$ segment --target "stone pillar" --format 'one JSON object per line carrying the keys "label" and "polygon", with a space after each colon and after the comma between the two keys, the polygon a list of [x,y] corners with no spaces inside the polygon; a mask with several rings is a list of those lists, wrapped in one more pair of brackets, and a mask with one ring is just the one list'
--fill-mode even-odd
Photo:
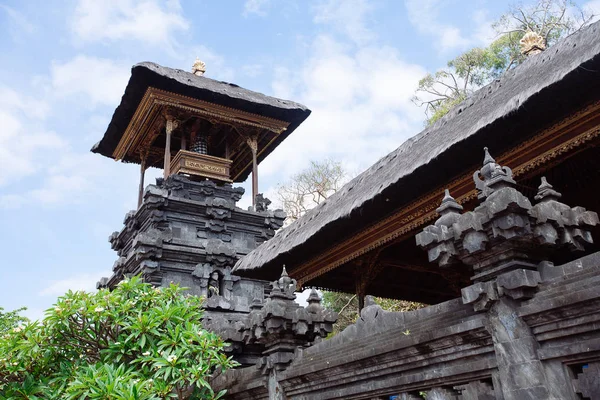
{"label": "stone pillar", "polygon": [[541,280],[538,266],[549,260],[550,255],[558,249],[581,250],[592,241],[590,229],[599,223],[597,214],[578,207],[572,208],[558,201],[561,196],[543,177],[535,199],[538,204],[532,205],[529,199],[517,190],[510,168],[498,165],[485,148],[484,166],[473,175],[480,203],[473,211],[461,213],[462,207],[447,192],[438,211],[440,218],[417,235],[417,244],[427,250],[429,259],[444,267],[461,264],[472,268],[474,285],[461,289],[463,304],[471,304],[476,311],[486,312],[486,326],[493,340],[498,369],[494,376],[494,389],[498,394],[500,388],[505,400],[550,399],[571,399],[563,385],[569,381],[567,371],[559,365],[544,365],[538,355],[539,344],[528,325],[518,314],[519,302],[533,297]]}
{"label": "stone pillar", "polygon": [[499,372],[499,377],[502,382],[504,399],[507,400],[544,399],[562,399],[549,392],[549,384],[543,366],[538,356],[539,345],[529,327],[518,315],[516,310],[518,306],[514,300],[504,297],[494,303],[488,312],[487,327],[492,336]]}
{"label": "stone pillar", "polygon": [[272,370],[269,374],[268,384],[269,396],[269,400],[287,400],[287,397],[285,393],[278,380],[277,374],[278,374],[276,370]]}

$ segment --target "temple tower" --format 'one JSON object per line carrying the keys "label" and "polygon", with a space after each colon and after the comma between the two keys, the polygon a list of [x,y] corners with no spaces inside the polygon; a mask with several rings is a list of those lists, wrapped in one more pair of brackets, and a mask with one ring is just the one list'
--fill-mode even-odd
{"label": "temple tower", "polygon": [[[254,300],[262,301],[269,296],[271,282],[241,278],[230,272],[237,260],[274,235],[276,230],[282,226],[285,216],[282,210],[268,210],[269,201],[258,193],[258,164],[310,114],[310,110],[299,104],[266,96],[228,83],[216,81],[203,76],[205,65],[197,60],[191,73],[163,67],[150,62],[134,65],[128,85],[103,138],[91,151],[122,162],[140,164],[140,175],[138,207],[125,216],[123,229],[110,235],[111,247],[119,254],[111,277],[100,280],[98,287],[113,287],[126,276],[141,275],[145,281],[161,287],[174,282],[190,288],[191,294],[205,296],[207,300],[207,319],[219,317],[233,323],[247,315]],[[245,189],[231,185],[244,180],[252,174],[252,205],[247,211],[236,206]],[[144,187],[144,174],[148,167],[162,168],[165,174],[154,184]]]}

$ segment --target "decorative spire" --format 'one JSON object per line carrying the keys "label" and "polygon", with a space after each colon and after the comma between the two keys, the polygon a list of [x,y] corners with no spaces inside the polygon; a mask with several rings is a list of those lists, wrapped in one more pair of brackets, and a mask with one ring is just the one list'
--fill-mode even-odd
{"label": "decorative spire", "polygon": [[272,290],[269,297],[272,298],[276,298],[295,299],[296,280],[289,277],[286,270],[285,266],[284,264],[280,278],[272,283]]}
{"label": "decorative spire", "polygon": [[545,175],[541,179],[541,183],[539,187],[538,186],[538,191],[534,199],[538,201],[551,200],[557,200],[563,195],[555,190],[554,190],[553,186],[547,182]]}
{"label": "decorative spire", "polygon": [[450,194],[449,190],[445,188],[445,193],[440,206],[436,210],[440,217],[435,223],[436,226],[451,226],[458,218],[463,208]]}
{"label": "decorative spire", "polygon": [[528,56],[529,55],[538,54],[546,49],[546,44],[544,38],[536,32],[528,31],[523,37],[520,41],[520,49],[521,53]]}
{"label": "decorative spire", "polygon": [[495,171],[499,169],[500,167],[496,162],[494,158],[491,156],[487,147],[484,147],[484,157],[483,166],[480,172],[484,180],[488,180],[492,178]]}
{"label": "decorative spire", "polygon": [[495,163],[495,159],[491,156],[489,152],[488,147],[484,147],[484,160],[483,165],[485,165],[491,163]]}
{"label": "decorative spire", "polygon": [[474,183],[479,192],[478,198],[483,199],[499,188],[514,185],[517,183],[512,179],[512,170],[506,166],[500,166],[490,154],[487,147],[484,148],[484,156],[483,167],[473,174]]}
{"label": "decorative spire", "polygon": [[451,212],[459,212],[463,210],[463,208],[450,194],[449,189],[445,189],[444,196],[441,203],[440,207],[436,209],[436,212],[441,215],[447,214]]}
{"label": "decorative spire", "polygon": [[192,73],[197,76],[203,76],[206,71],[206,66],[204,62],[203,62],[197,57],[193,65],[192,69]]}
{"label": "decorative spire", "polygon": [[307,299],[307,303],[310,305],[311,304],[320,304],[321,302],[321,298],[320,298],[316,289],[312,288],[310,293]]}

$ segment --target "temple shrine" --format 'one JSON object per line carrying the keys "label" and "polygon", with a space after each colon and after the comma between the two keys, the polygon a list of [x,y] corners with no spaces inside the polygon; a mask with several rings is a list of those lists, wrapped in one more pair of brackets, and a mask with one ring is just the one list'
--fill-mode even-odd
{"label": "temple shrine", "polygon": [[[111,288],[127,275],[139,275],[157,287],[174,281],[190,288],[192,294],[206,297],[206,327],[222,336],[230,345],[227,351],[241,364],[239,368],[215,374],[211,383],[215,390],[227,389],[226,399],[403,399],[453,400],[600,399],[600,204],[600,25],[598,21],[545,50],[532,34],[522,40],[527,60],[452,109],[447,115],[388,154],[296,222],[283,229],[284,211],[268,209],[270,202],[259,193],[258,170],[260,162],[311,114],[301,104],[273,98],[203,76],[206,66],[197,60],[190,73],[143,62],[135,65],[121,101],[103,138],[91,151],[117,160],[140,164],[139,207],[127,214],[121,231],[113,233],[109,240],[118,257],[111,277],[101,279],[97,286]],[[360,298],[360,318],[342,332],[330,338],[337,315],[323,307],[317,289],[354,293]],[[423,302],[430,306],[410,312],[387,312],[372,301],[370,295]],[[244,191],[232,185],[251,176],[253,205],[248,211],[236,206]],[[164,177],[144,187],[144,171],[151,166],[164,169]],[[312,287],[307,306],[296,304],[294,291]]]}

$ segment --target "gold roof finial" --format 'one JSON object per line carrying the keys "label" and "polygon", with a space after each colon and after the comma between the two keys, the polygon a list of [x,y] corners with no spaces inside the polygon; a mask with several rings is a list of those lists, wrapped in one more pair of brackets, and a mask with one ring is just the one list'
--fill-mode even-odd
{"label": "gold roof finial", "polygon": [[520,50],[522,54],[527,55],[538,54],[546,49],[546,44],[544,39],[541,35],[536,32],[529,31],[528,30],[520,41]]}
{"label": "gold roof finial", "polygon": [[194,75],[201,76],[206,72],[206,66],[204,62],[203,62],[197,57],[194,63],[192,68],[192,72]]}

